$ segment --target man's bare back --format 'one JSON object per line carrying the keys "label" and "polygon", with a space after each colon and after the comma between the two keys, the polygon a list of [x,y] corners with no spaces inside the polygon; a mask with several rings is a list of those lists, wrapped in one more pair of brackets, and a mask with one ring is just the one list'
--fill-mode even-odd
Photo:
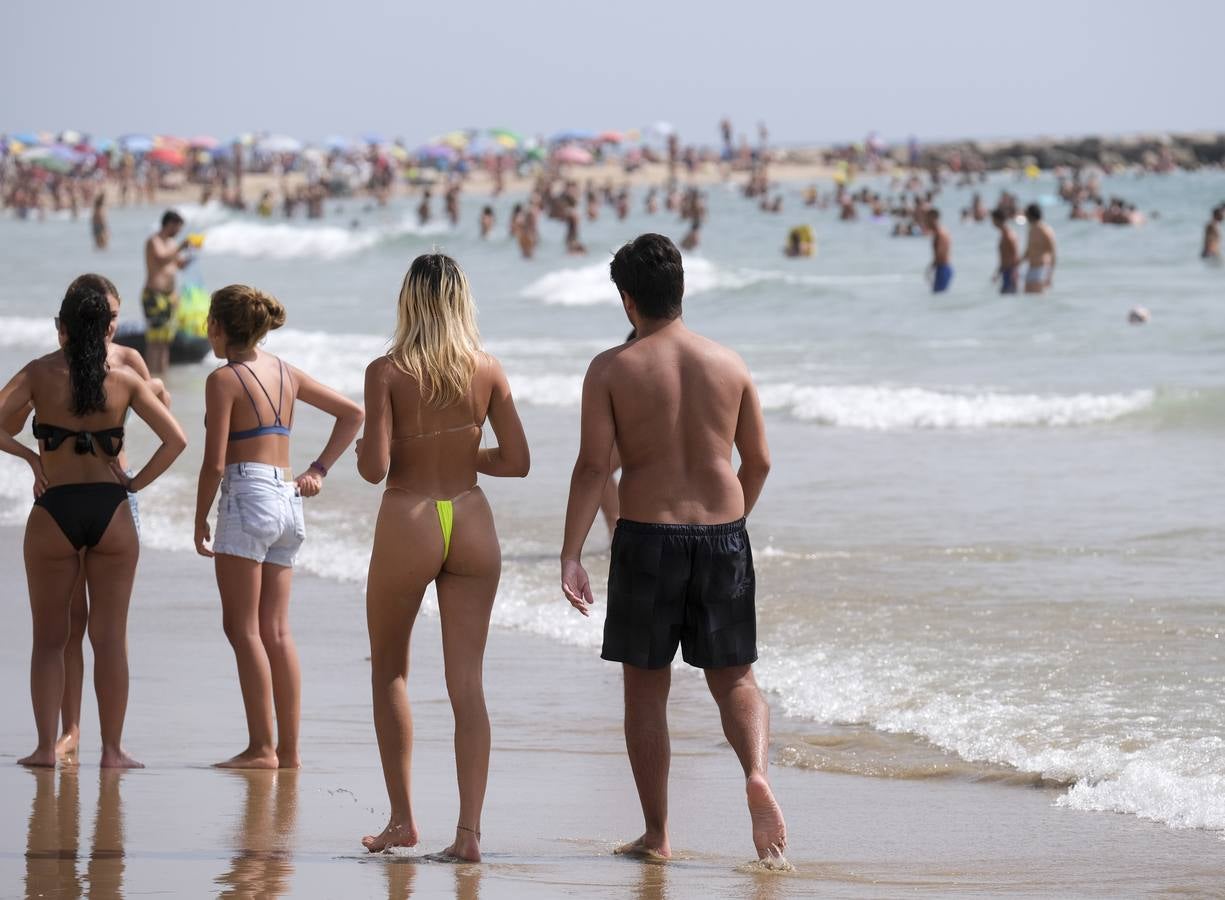
{"label": "man's bare back", "polygon": [[622,516],[642,522],[714,524],[737,520],[745,514],[745,496],[732,465],[732,451],[742,410],[756,406],[748,369],[735,353],[687,329],[679,319],[656,332],[605,353],[593,362],[591,374],[608,392],[623,469],[620,490]]}

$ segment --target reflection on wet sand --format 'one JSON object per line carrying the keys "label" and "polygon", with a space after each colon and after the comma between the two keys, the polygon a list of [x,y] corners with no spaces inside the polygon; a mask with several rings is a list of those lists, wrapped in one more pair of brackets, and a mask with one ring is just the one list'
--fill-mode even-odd
{"label": "reflection on wet sand", "polygon": [[639,876],[632,895],[637,900],[667,900],[668,894],[668,864],[653,862],[643,862],[639,864]]}
{"label": "reflection on wet sand", "polygon": [[293,857],[291,845],[296,823],[298,796],[297,770],[227,770],[227,776],[243,780],[245,791],[244,807],[232,841],[234,853],[229,869],[215,879],[220,897],[245,898],[276,898],[287,894],[293,871]]}
{"label": "reflection on wet sand", "polygon": [[36,786],[28,827],[25,886],[27,899],[43,897],[72,898],[122,898],[125,868],[123,840],[123,820],[120,782],[124,773],[117,770],[101,770],[92,844],[84,880],[78,871],[80,820],[79,773],[73,766],[59,769],[34,771]]}
{"label": "reflection on wet sand", "polygon": [[[419,865],[436,866],[436,863],[422,862],[420,857],[397,857],[393,855],[383,860],[383,867],[387,883],[387,900],[409,900],[412,896]],[[457,900],[479,900],[482,874],[481,865],[462,864],[454,865],[454,895]]]}

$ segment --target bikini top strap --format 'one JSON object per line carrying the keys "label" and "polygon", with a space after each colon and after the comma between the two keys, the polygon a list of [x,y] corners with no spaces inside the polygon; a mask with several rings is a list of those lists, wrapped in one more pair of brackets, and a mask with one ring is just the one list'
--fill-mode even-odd
{"label": "bikini top strap", "polygon": [[[254,412],[255,412],[259,426],[262,427],[262,418],[256,402],[244,379],[239,371],[239,365],[247,369],[263,391],[263,387],[254,373],[245,363],[239,363],[227,362],[227,367],[231,369],[235,375],[247,396]],[[269,398],[269,403],[271,407],[271,398]],[[264,390],[266,397],[268,393]]]}
{"label": "bikini top strap", "polygon": [[[283,426],[282,417],[282,410],[284,399],[285,365],[281,359],[277,356],[279,371],[278,401],[275,411],[275,418],[274,425]],[[292,405],[291,407],[291,419],[292,417]]]}

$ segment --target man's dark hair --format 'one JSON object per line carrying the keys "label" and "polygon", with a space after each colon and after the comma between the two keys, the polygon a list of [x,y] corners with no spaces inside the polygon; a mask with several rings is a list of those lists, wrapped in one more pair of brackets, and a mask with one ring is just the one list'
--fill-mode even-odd
{"label": "man's dark hair", "polygon": [[684,276],[681,254],[669,238],[660,234],[647,233],[624,245],[616,253],[610,265],[610,276],[620,292],[631,298],[643,316],[654,319],[675,319],[681,314],[684,289]]}
{"label": "man's dark hair", "polygon": [[1005,223],[1006,217],[1002,209],[998,209],[993,210],[991,214],[992,222],[997,225]]}
{"label": "man's dark hair", "polygon": [[1040,206],[1035,203],[1030,203],[1025,210],[1026,219],[1032,222],[1036,222],[1042,220],[1042,212]]}
{"label": "man's dark hair", "polygon": [[185,222],[184,218],[177,212],[173,210],[169,210],[164,213],[161,222],[161,227],[165,228],[172,225],[180,225]]}

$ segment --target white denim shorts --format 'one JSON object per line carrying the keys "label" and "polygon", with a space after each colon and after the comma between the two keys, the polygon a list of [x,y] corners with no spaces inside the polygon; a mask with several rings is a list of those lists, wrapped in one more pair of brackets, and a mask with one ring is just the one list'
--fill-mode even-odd
{"label": "white denim shorts", "polygon": [[284,480],[282,469],[268,464],[245,462],[227,465],[223,477],[213,549],[215,553],[235,556],[291,568],[305,537],[302,501],[294,484]]}

